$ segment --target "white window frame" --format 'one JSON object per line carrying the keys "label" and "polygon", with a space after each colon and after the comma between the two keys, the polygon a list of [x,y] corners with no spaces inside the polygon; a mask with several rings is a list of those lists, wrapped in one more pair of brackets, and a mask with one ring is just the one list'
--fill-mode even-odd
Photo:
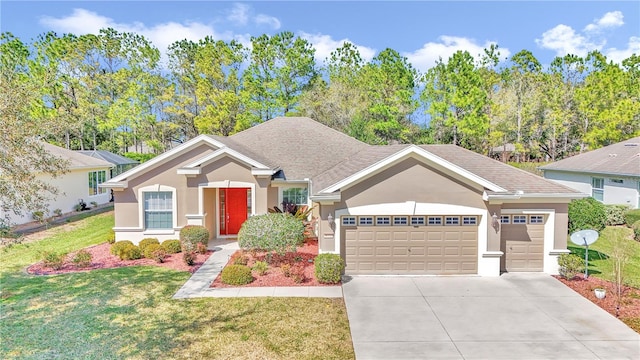
{"label": "white window frame", "polygon": [[356,226],[356,217],[354,216],[343,216],[342,219],[342,225],[345,226]]}
{"label": "white window frame", "polygon": [[445,224],[445,226],[460,226],[460,216],[445,216],[444,222]]}
{"label": "white window frame", "polygon": [[373,226],[374,224],[374,217],[372,216],[359,216],[358,219],[358,226]]}
{"label": "white window frame", "polygon": [[529,218],[529,224],[544,224],[544,215],[530,215]]}
{"label": "white window frame", "polygon": [[463,216],[462,219],[462,225],[470,226],[474,226],[478,224],[477,217],[478,216]]}
{"label": "white window frame", "polygon": [[512,224],[527,224],[527,215],[513,215],[512,218]]}
{"label": "white window frame", "polygon": [[394,216],[393,219],[393,225],[396,226],[407,226],[408,224],[408,216]]}
{"label": "white window frame", "polygon": [[411,216],[410,219],[410,225],[413,226],[422,226],[426,225],[426,221],[425,216]]}
{"label": "white window frame", "polygon": [[443,220],[442,216],[429,216],[427,220],[427,225],[430,226],[442,226],[443,224]]}
{"label": "white window frame", "polygon": [[[99,186],[101,184],[107,181],[107,177],[106,170],[95,170],[93,171],[89,171],[87,181],[88,179],[88,196],[90,197],[102,195],[107,193],[107,188],[103,188]],[[102,182],[100,176],[98,175],[102,174]],[[93,182],[94,182],[92,187],[92,175],[93,177]]]}
{"label": "white window frame", "polygon": [[500,223],[503,224],[511,224],[511,219],[510,215],[501,215],[500,219]]}
{"label": "white window frame", "polygon": [[303,203],[300,203],[296,202],[296,205],[301,206],[308,206],[309,204],[309,197],[308,188],[307,186],[297,185],[292,185],[290,186],[279,187],[279,207],[280,205],[281,207],[285,200],[284,198],[285,194],[286,191],[297,190],[301,190],[306,191],[306,198],[305,198]]}
{"label": "white window frame", "polygon": [[[157,184],[144,187],[138,189],[139,224],[139,228],[143,229],[145,234],[161,234],[166,233],[172,235],[177,228],[177,218],[178,214],[177,203],[177,193],[176,188],[169,186]],[[172,192],[172,229],[147,229],[145,223],[144,192]]]}
{"label": "white window frame", "polygon": [[389,216],[376,216],[375,223],[376,226],[387,226],[391,225],[391,217]]}
{"label": "white window frame", "polygon": [[604,200],[604,178],[591,177],[591,182],[591,196],[598,201],[603,202]]}

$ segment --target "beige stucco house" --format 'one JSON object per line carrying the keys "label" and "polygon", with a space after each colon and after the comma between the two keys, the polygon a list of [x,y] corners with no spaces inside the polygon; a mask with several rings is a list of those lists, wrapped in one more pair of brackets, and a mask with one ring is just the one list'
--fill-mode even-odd
{"label": "beige stucco house", "polygon": [[202,135],[102,184],[115,193],[115,230],[117,240],[138,241],[148,236],[163,239],[177,238],[180,229],[189,224],[204,225],[215,238],[235,238],[242,223],[249,216],[266,213],[269,208],[288,202],[314,206],[320,252],[340,254],[347,262],[346,274],[474,274],[496,276],[505,271],[557,272],[557,255],[566,252],[568,202],[584,195],[574,190],[454,145],[405,145],[371,146],[307,118],[276,118],[229,137]]}

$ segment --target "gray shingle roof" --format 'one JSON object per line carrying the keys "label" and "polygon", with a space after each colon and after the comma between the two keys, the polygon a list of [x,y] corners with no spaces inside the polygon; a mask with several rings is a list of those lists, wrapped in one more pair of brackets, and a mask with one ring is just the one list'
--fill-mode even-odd
{"label": "gray shingle roof", "polygon": [[119,165],[138,164],[139,162],[135,160],[104,150],[77,150],[76,152],[99,159],[106,161],[114,165]]}
{"label": "gray shingle roof", "polygon": [[[519,190],[529,194],[577,194],[577,191],[538,176],[503,163],[466,149],[453,145],[420,145],[421,148],[433,154],[513,193]],[[411,145],[390,145],[388,146],[371,146],[355,154],[332,168],[313,178],[314,194],[392,155],[401,151]]]}
{"label": "gray shingle roof", "polygon": [[282,169],[287,180],[300,180],[312,177],[334,166],[349,156],[369,147],[370,146],[355,139],[306,117],[278,117],[231,136],[228,139],[252,152],[244,152],[251,157],[251,153],[261,155],[253,159],[260,161],[260,158],[269,159],[271,165],[277,164]]}
{"label": "gray shingle roof", "polygon": [[541,167],[542,170],[553,170],[617,175],[640,176],[640,137],[636,137],[598,149],[564,159]]}
{"label": "gray shingle roof", "polygon": [[112,164],[106,161],[82,154],[75,151],[70,150],[47,143],[43,142],[43,145],[46,151],[55,156],[69,160],[69,168],[73,169],[89,167],[112,167]]}

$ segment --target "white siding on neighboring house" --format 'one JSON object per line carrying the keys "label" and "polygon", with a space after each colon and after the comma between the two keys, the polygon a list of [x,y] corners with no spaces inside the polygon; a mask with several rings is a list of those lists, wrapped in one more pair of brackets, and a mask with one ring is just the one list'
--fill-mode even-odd
{"label": "white siding on neighboring house", "polygon": [[576,190],[592,196],[592,178],[600,178],[604,180],[603,199],[603,204],[614,204],[627,205],[633,208],[638,208],[640,195],[638,185],[639,178],[615,176],[616,175],[595,174],[549,170],[544,170],[544,177]]}

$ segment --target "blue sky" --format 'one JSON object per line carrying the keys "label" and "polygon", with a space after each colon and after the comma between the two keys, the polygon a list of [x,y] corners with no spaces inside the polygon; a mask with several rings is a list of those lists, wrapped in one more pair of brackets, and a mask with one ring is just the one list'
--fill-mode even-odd
{"label": "blue sky", "polygon": [[425,71],[440,57],[446,59],[457,50],[467,50],[474,56],[493,43],[498,43],[504,58],[524,49],[530,50],[543,64],[547,64],[555,57],[571,53],[583,56],[591,50],[599,50],[617,63],[633,53],[640,54],[640,1],[409,1],[399,2],[377,1],[246,1],[242,2],[228,1],[22,1],[1,0],[0,28],[28,41],[47,31],[78,34],[93,33],[104,27],[112,27],[120,31],[133,31],[146,36],[163,52],[170,43],[184,38],[197,40],[207,35],[224,40],[236,39],[248,45],[251,36],[290,31],[309,40],[316,49],[316,58],[321,63],[331,51],[346,41],[356,44],[367,61],[384,48],[392,48],[404,55],[418,70]]}

